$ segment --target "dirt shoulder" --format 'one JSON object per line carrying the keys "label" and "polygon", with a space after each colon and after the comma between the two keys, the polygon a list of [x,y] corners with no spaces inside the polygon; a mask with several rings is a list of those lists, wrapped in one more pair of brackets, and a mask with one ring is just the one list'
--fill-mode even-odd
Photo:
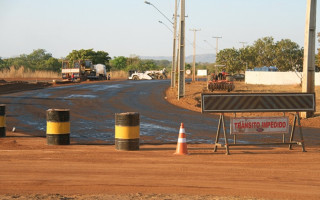
{"label": "dirt shoulder", "polygon": [[230,156],[225,155],[224,149],[218,149],[217,153],[212,152],[213,145],[207,144],[198,144],[188,145],[189,156],[174,155],[176,145],[140,145],[140,151],[116,151],[113,145],[84,145],[73,143],[66,146],[52,146],[46,145],[46,138],[28,136],[20,133],[7,132],[7,138],[0,138],[0,163],[1,167],[0,174],[0,199],[7,199],[188,199],[320,199],[320,174],[318,173],[320,165],[320,148],[308,148],[308,152],[301,152],[301,148],[297,147],[290,151],[285,147],[262,147],[257,148],[253,146],[242,148],[233,147]]}
{"label": "dirt shoulder", "polygon": [[[201,112],[201,92],[208,92],[206,88],[206,82],[193,82],[191,83],[187,83],[185,87],[185,97],[181,98],[177,100],[177,88],[168,88],[166,92],[166,99],[172,104],[176,106],[195,111],[196,112]],[[243,82],[235,82],[235,89],[231,92],[240,93],[280,93],[301,92],[301,86],[297,85],[287,85],[283,86],[273,85],[250,85]],[[306,119],[302,119],[301,123],[303,127],[307,127],[320,128],[320,107],[318,106],[314,117]],[[236,116],[282,116],[283,113],[270,112],[272,113],[240,113]],[[316,85],[316,105],[319,105],[320,105],[320,87]],[[290,121],[294,120],[293,119],[293,115],[286,113],[289,117]],[[226,93],[226,91],[214,91],[220,93]],[[226,114],[226,116],[233,116],[233,114]]]}
{"label": "dirt shoulder", "polygon": [[[320,199],[320,172],[320,150],[318,146],[307,147],[307,152],[302,152],[300,146],[294,146],[293,150],[288,150],[288,147],[263,146],[231,147],[229,156],[225,155],[225,150],[220,148],[214,153],[212,144],[188,144],[189,156],[174,155],[177,146],[171,144],[159,145],[141,145],[139,151],[116,151],[114,145],[84,145],[71,140],[71,145],[59,146],[50,146],[46,144],[46,138],[33,136],[7,131],[7,137],[0,138],[0,199],[122,199],[193,199],[283,199]],[[200,112],[199,101],[199,96],[206,84],[199,82],[186,85],[186,98],[176,101],[174,90],[168,89],[167,94],[168,101],[184,108]],[[243,85],[241,90],[248,86]]]}

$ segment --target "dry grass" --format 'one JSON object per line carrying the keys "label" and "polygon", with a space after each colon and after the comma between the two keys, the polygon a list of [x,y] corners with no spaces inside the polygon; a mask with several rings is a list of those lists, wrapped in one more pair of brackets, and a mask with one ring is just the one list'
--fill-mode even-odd
{"label": "dry grass", "polygon": [[0,78],[4,79],[9,78],[56,78],[54,79],[62,77],[61,76],[61,74],[56,72],[46,71],[33,71],[23,68],[25,67],[20,67],[19,69],[15,69],[14,66],[11,66],[10,69],[0,71]]}
{"label": "dry grass", "polygon": [[[61,73],[54,72],[48,71],[33,71],[23,68],[25,67],[20,67],[19,69],[15,69],[13,65],[10,69],[0,71],[0,79],[47,79],[60,79],[61,77]],[[110,72],[106,72],[114,79],[127,79],[128,77],[128,72],[124,71],[112,71]]]}
{"label": "dry grass", "polygon": [[127,79],[129,75],[128,76],[128,72],[124,71],[111,71],[110,74],[111,78],[114,79]]}

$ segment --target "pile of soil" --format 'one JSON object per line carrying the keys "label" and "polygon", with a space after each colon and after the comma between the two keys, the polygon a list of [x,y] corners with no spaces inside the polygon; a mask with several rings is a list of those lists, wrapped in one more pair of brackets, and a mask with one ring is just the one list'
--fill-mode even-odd
{"label": "pile of soil", "polygon": [[7,81],[2,79],[1,81],[0,79],[0,94],[5,94],[18,92],[22,91],[31,90],[40,89],[52,86],[52,83],[46,82],[37,82],[17,81]]}

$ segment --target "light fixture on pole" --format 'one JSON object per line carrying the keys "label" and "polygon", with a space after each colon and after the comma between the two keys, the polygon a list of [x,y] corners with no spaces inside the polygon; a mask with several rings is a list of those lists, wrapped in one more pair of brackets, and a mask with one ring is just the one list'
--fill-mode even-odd
{"label": "light fixture on pole", "polygon": [[[151,3],[147,1],[144,1],[144,3],[152,6],[163,16],[173,25],[173,51],[172,62],[171,79],[171,88],[175,87],[175,70],[176,52],[176,34],[177,12],[177,0],[175,0],[175,9],[174,18],[174,22],[173,22],[166,16],[155,6]],[[160,20],[159,23],[161,23],[163,24]],[[170,30],[171,32],[171,29]]]}
{"label": "light fixture on pole", "polygon": [[144,1],[144,3],[152,6],[161,14],[172,24],[174,23],[166,16],[155,6],[151,3],[147,1]]}
{"label": "light fixture on pole", "polygon": [[164,23],[161,21],[157,21],[160,23],[164,25],[167,29],[173,33],[173,31]]}

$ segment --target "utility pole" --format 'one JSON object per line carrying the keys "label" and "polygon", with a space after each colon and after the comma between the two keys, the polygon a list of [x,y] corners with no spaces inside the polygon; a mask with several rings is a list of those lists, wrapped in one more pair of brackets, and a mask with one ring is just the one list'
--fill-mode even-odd
{"label": "utility pole", "polygon": [[193,63],[192,78],[193,83],[195,81],[195,77],[196,69],[195,71],[196,59],[196,32],[202,30],[200,29],[191,29],[189,30],[194,32],[193,50]]}
{"label": "utility pole", "polygon": [[[211,38],[216,38],[216,59],[217,61],[218,47],[218,39],[223,38],[221,37],[214,36],[214,37]],[[215,64],[216,68],[215,70],[216,72],[217,73],[218,73],[216,60],[215,62],[216,66]]]}
{"label": "utility pole", "polygon": [[179,37],[179,63],[178,67],[179,67],[178,86],[178,100],[182,97],[186,96],[185,95],[185,0],[181,0],[181,9],[180,7],[181,12],[180,16]]}
{"label": "utility pole", "polygon": [[242,44],[242,48],[244,48],[246,46],[244,45],[248,43],[246,42],[238,42]]}
{"label": "utility pole", "polygon": [[219,37],[215,36],[211,38],[216,38],[216,57],[218,53],[218,39],[221,39],[223,37]]}
{"label": "utility pole", "polygon": [[175,81],[176,77],[176,71],[175,67],[176,63],[176,43],[177,35],[176,37],[177,27],[177,0],[175,0],[175,10],[174,15],[173,32],[173,49],[172,64],[171,81],[171,88],[173,88],[175,87],[176,79]]}
{"label": "utility pole", "polygon": [[[315,0],[307,0],[306,18],[305,31],[304,52],[303,72],[302,87],[302,92],[309,93],[314,93],[315,91],[315,49],[316,27],[316,5],[317,1]],[[307,112],[303,112],[301,113],[301,117],[305,118],[312,117],[314,113],[311,111]]]}

